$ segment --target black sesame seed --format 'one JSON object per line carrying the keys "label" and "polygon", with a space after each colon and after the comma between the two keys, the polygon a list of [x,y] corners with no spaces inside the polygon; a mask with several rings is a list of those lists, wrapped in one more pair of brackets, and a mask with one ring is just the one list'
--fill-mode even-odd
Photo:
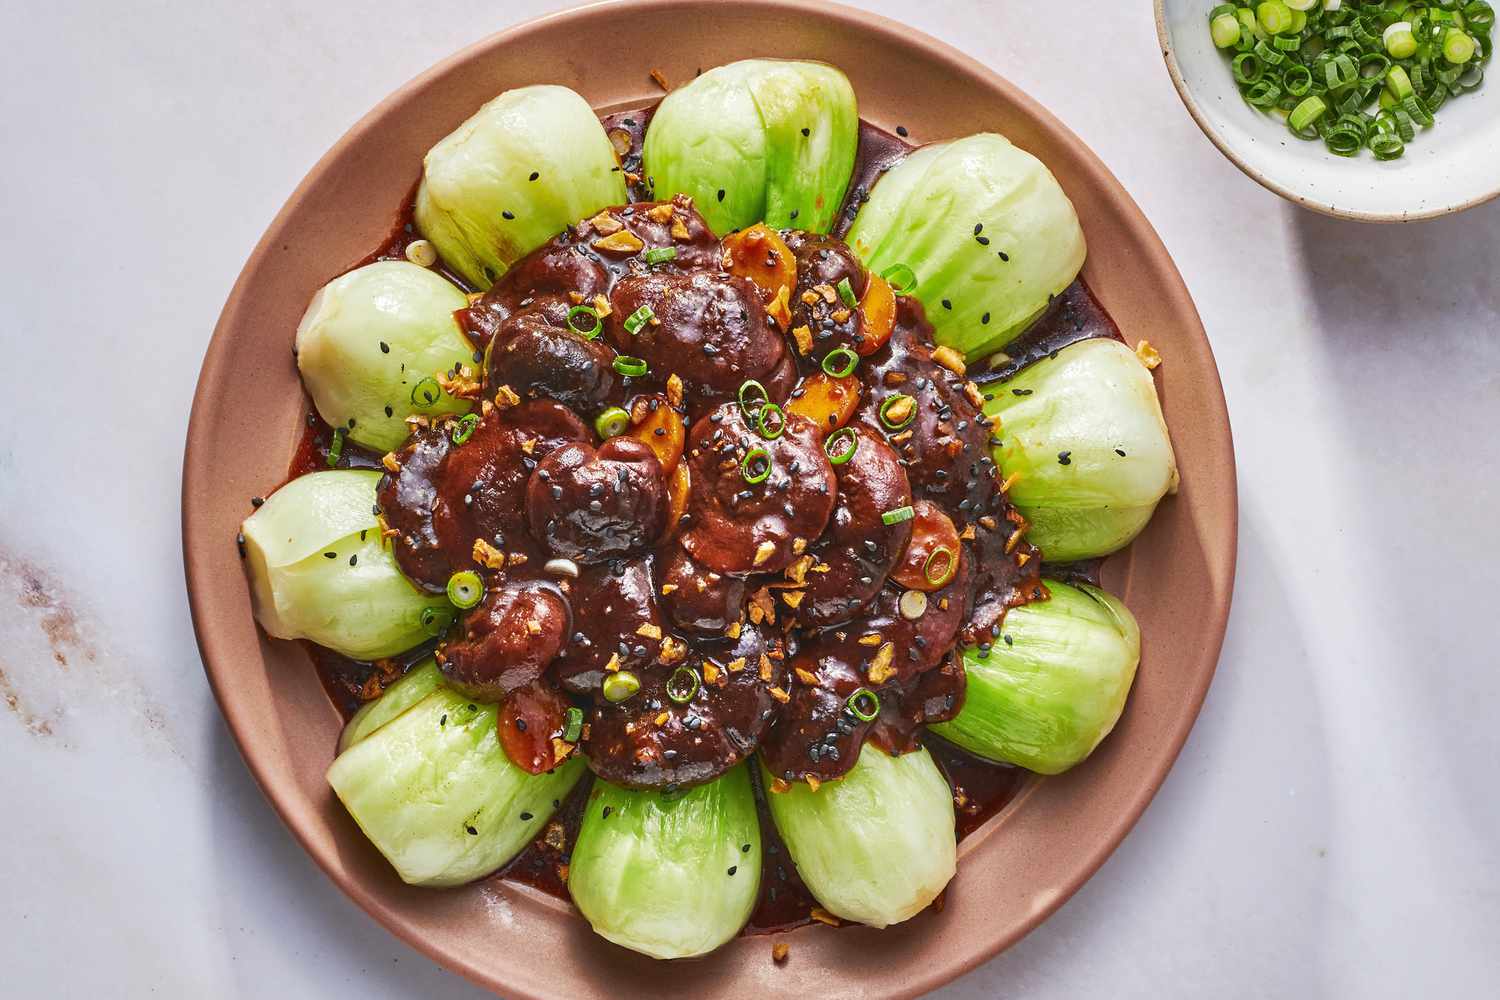
{"label": "black sesame seed", "polygon": [[909,133],[905,126],[898,125],[896,128],[897,135],[904,138],[908,136]]}
{"label": "black sesame seed", "polygon": [[470,825],[466,825],[465,829],[468,834],[472,836],[478,836],[478,831],[474,826]]}
{"label": "black sesame seed", "polygon": [[612,807],[606,805],[603,809],[601,818],[607,819],[612,811]]}
{"label": "black sesame seed", "polygon": [[998,251],[998,257],[1004,262],[1008,262],[1010,259],[1009,255],[1004,251]]}
{"label": "black sesame seed", "polygon": [[535,182],[539,177],[539,172],[534,171],[529,174],[529,181]]}
{"label": "black sesame seed", "polygon": [[381,341],[380,340],[379,345],[381,351],[386,354],[390,353],[390,348],[387,342]]}
{"label": "black sesame seed", "polygon": [[511,212],[505,209],[502,213],[502,217],[507,220],[515,220],[515,215]]}
{"label": "black sesame seed", "polygon": [[800,131],[803,136],[806,137],[810,135],[810,128],[804,126]]}
{"label": "black sesame seed", "polygon": [[331,560],[337,558],[337,552],[329,551],[324,553],[325,558],[327,558]]}
{"label": "black sesame seed", "polygon": [[747,843],[742,845],[741,849],[743,853],[748,853],[751,849],[751,844]]}
{"label": "black sesame seed", "polygon": [[358,555],[356,554],[352,554],[349,559],[348,564],[349,566],[353,567],[357,565]]}
{"label": "black sesame seed", "polygon": [[716,195],[717,200],[721,202],[724,200],[726,193],[725,189],[718,189]]}
{"label": "black sesame seed", "polygon": [[941,302],[942,307],[947,310],[952,310],[952,305],[951,300],[944,298]]}
{"label": "black sesame seed", "polygon": [[529,821],[533,818],[533,814],[527,811],[524,811],[519,814],[519,818],[524,822]]}
{"label": "black sesame seed", "polygon": [[986,325],[990,322],[991,315],[988,311],[981,315],[981,324]]}
{"label": "black sesame seed", "polygon": [[983,246],[988,246],[990,242],[989,238],[984,236],[976,236],[976,242]]}
{"label": "black sesame seed", "polygon": [[1113,449],[1117,455],[1121,457],[1126,457],[1126,452],[1120,448]]}
{"label": "black sesame seed", "polygon": [[727,874],[730,876],[734,876],[737,871],[737,866],[730,866],[727,870]]}
{"label": "black sesame seed", "polygon": [[1057,456],[1059,464],[1067,466],[1071,464],[1070,451],[1061,451]]}
{"label": "black sesame seed", "polygon": [[389,418],[393,416],[394,411],[391,405],[387,404],[384,408],[385,415]]}

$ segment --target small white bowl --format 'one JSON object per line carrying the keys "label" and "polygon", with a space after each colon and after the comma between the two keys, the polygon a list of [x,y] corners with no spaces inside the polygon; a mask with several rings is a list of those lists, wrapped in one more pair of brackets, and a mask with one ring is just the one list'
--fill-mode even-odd
{"label": "small white bowl", "polygon": [[1207,22],[1212,0],[1155,0],[1157,30],[1166,66],[1185,106],[1207,137],[1248,176],[1284,198],[1326,215],[1372,222],[1411,221],[1458,212],[1500,196],[1500,80],[1489,80],[1476,90],[1449,101],[1439,110],[1435,127],[1420,131],[1399,159],[1380,163],[1366,150],[1351,159],[1330,154],[1322,142],[1297,140],[1282,119],[1249,106],[1240,96],[1225,55],[1213,46]]}

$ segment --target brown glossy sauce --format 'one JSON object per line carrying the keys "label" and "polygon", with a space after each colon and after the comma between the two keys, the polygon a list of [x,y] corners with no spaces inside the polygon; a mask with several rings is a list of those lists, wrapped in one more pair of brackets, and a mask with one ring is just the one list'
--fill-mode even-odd
{"label": "brown glossy sauce", "polygon": [[[1104,337],[1123,340],[1118,329],[1080,279],[1055,299],[1045,314],[1007,348],[1012,360],[975,377],[978,382],[1004,380],[1026,365],[1085,338]],[[815,901],[802,882],[766,810],[758,768],[753,773],[762,833],[762,881],[758,903],[743,934],[778,933],[811,922]],[[958,837],[962,839],[1004,808],[1027,779],[1022,769],[982,761],[930,736],[924,741],[954,790]],[[575,787],[538,838],[497,875],[566,899],[567,864],[594,780],[589,774]],[[433,650],[429,644],[395,658],[373,663],[354,660],[305,642],[326,692],[345,718]],[[899,138],[861,120],[859,151],[844,206],[835,224],[836,235],[845,231],[879,177],[915,148]],[[641,174],[641,143],[655,105],[601,117],[607,132],[630,139],[621,160],[632,202],[650,198],[649,179]],[[335,432],[310,409],[288,472],[288,479],[330,467],[327,458]],[[404,257],[407,245],[418,237],[413,220],[414,186],[398,214],[386,243],[356,265]],[[381,456],[346,440],[334,468],[380,468]],[[1097,581],[1099,560],[1048,569],[1066,580]],[[461,288],[471,290],[462,279],[440,266],[438,271]]]}
{"label": "brown glossy sauce", "polygon": [[1036,361],[1056,356],[1062,349],[1087,339],[1112,339],[1123,343],[1124,339],[1117,325],[1105,311],[1083,280],[1079,278],[1052,299],[1043,315],[1004,348],[1005,358],[989,371],[975,375],[975,381],[982,385],[993,382],[1002,382]]}

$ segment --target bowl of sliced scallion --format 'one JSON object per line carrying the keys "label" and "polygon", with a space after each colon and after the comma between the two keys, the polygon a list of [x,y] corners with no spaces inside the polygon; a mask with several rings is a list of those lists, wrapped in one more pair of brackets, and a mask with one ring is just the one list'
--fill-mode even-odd
{"label": "bowl of sliced scallion", "polygon": [[1156,0],[1157,26],[1166,66],[1185,106],[1208,138],[1247,175],[1284,198],[1324,214],[1373,222],[1411,221],[1462,211],[1500,195],[1500,122],[1493,83],[1484,85],[1492,59],[1495,13],[1491,0]]}

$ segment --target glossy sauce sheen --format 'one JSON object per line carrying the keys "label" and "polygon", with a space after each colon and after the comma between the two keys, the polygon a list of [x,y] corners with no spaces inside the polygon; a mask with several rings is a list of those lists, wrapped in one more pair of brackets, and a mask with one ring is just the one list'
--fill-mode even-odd
{"label": "glossy sauce sheen", "polygon": [[[767,650],[775,655],[772,678],[780,686],[802,695],[820,691],[829,705],[808,710],[815,716],[837,717],[847,690],[860,685],[860,661],[869,659],[869,649],[859,645],[849,627],[806,631],[817,624],[817,612],[779,608],[782,615],[799,615],[804,631],[793,633],[787,648],[763,629],[747,626],[736,640],[722,635],[720,607],[744,604],[745,582],[715,573],[701,563],[704,558],[739,572],[747,549],[725,550],[720,543],[688,554],[674,538],[677,528],[667,531],[668,541],[647,555],[605,557],[594,573],[586,566],[572,593],[576,617],[594,622],[586,631],[574,631],[561,659],[553,666],[565,690],[597,690],[605,655],[625,654],[625,660],[647,664],[660,653],[660,641],[639,636],[640,625],[656,626],[669,636],[674,630],[691,638],[691,661],[696,667],[704,655],[721,664],[743,654],[752,661]],[[1008,504],[983,477],[965,477],[966,485],[940,479],[942,465],[926,461],[923,444],[936,448],[935,441],[950,446],[978,471],[977,463],[987,457],[986,434],[975,428],[954,428],[951,421],[933,423],[924,407],[924,419],[912,427],[916,443],[905,445],[901,460],[911,478],[912,493],[900,494],[901,487],[881,483],[879,462],[869,468],[870,455],[862,459],[879,503],[888,503],[891,496],[940,496],[944,505],[966,504],[965,518],[991,512],[1000,520],[987,544],[982,529],[971,559],[968,545],[952,583],[932,594],[929,614],[915,623],[904,621],[894,607],[902,589],[881,581],[890,561],[905,545],[905,535],[891,540],[870,539],[868,558],[840,564],[830,553],[828,574],[839,578],[850,591],[859,591],[859,579],[872,580],[871,602],[857,622],[880,628],[911,654],[910,661],[896,664],[897,674],[882,692],[883,703],[880,717],[836,738],[839,755],[857,754],[858,743],[866,734],[888,750],[900,751],[919,745],[919,728],[924,719],[950,717],[962,702],[962,676],[953,663],[938,664],[972,612],[987,625],[975,603],[993,608],[995,628],[1005,607],[1031,599],[1025,592],[1035,575],[1003,571],[998,575],[984,567],[994,560],[1014,565],[1002,554]],[[1080,280],[1056,298],[1052,308],[1011,346],[1012,360],[993,372],[974,376],[980,383],[1007,377],[1024,365],[1079,340],[1100,336],[1121,339],[1117,329]],[[979,827],[1011,799],[1025,779],[1025,771],[981,762],[934,738],[920,741],[928,746],[954,789],[960,838]],[[809,922],[815,902],[804,888],[763,806],[761,812],[764,848],[761,895],[746,932],[780,931]],[[540,837],[499,875],[566,898],[566,864],[593,777],[589,775],[574,791]],[[717,708],[711,705],[700,709],[710,732],[724,731],[728,740],[717,752],[732,755],[739,744],[748,752],[758,739],[770,760],[776,761],[778,744],[788,763],[806,757],[806,747],[793,745],[787,754],[787,733],[763,733],[758,722],[773,715],[763,695],[765,683],[752,685],[746,676],[743,695],[726,689]],[[432,644],[378,664],[356,662],[306,643],[332,701],[346,717],[420,659],[432,652]],[[926,324],[916,303],[904,299],[892,342],[865,362],[873,372],[900,371],[907,378],[927,382],[921,389],[934,398],[925,406],[941,414],[958,387],[925,356],[918,333]],[[773,399],[783,402],[797,375],[817,372],[817,359],[830,348],[847,342],[846,326],[826,320],[811,357],[797,357],[788,349],[783,357],[778,346],[759,347],[756,332],[765,321],[757,314],[748,329],[738,368],[766,369],[760,380],[767,385]],[[860,150],[843,211],[835,225],[842,233],[882,172],[906,155],[912,146],[862,121]],[[573,502],[562,500],[574,480],[596,491],[579,497],[598,496],[598,476],[588,471],[599,459],[590,445],[580,445],[584,450],[563,470],[568,482],[549,485],[532,476],[531,484],[541,491],[533,501],[543,513],[531,512],[532,525],[542,522],[556,531],[567,531],[567,510],[560,521],[553,507]],[[714,370],[710,366],[697,375],[705,381],[690,387],[686,406],[695,436],[722,444],[723,424],[738,418],[736,405],[721,406],[728,393],[715,385]],[[633,202],[649,198],[649,179],[640,176],[640,145],[653,108],[619,112],[601,119],[617,146],[629,142],[620,156]],[[834,243],[825,249],[815,239],[796,234],[799,268],[799,293],[804,289],[800,273],[816,274],[819,280],[835,281],[846,268],[856,293],[863,294],[866,280],[856,262],[841,260],[842,246]],[[609,779],[627,784],[661,785],[664,774],[683,776],[683,781],[701,780],[691,767],[673,767],[673,755],[687,752],[689,743],[676,744],[668,730],[647,748],[656,764],[638,773],[604,770]],[[662,579],[703,577],[713,583],[706,593],[693,595],[692,601],[636,601],[628,589],[631,572],[640,572],[644,588],[650,589],[654,566],[662,560]],[[663,389],[659,372],[639,380],[621,379],[622,384],[585,387],[585,396],[571,400],[587,423],[605,403],[621,403],[643,391]],[[333,430],[310,413],[288,478],[325,468]],[[412,220],[412,198],[408,198],[385,245],[364,261],[402,258],[406,246],[417,237]],[[506,576],[511,581],[543,580],[541,565],[548,555],[521,531],[502,540],[529,555],[529,568]],[[834,674],[849,673],[849,678],[830,677],[828,690],[787,683],[788,664],[816,665],[821,659]],[[548,303],[545,287],[504,302],[504,314],[541,309],[553,315],[539,319],[541,329],[557,323],[558,307]],[[598,281],[600,293],[618,285],[622,271],[608,266],[608,275],[586,261],[568,264],[585,270],[569,276],[570,285],[590,291],[589,282]],[[883,439],[876,411],[882,399],[878,382],[852,423],[863,437]],[[380,468],[380,457],[346,441],[336,467]],[[821,511],[806,530],[817,541],[827,520],[831,530],[821,541],[850,542],[838,529],[840,511]],[[661,679],[641,670],[645,688],[631,701],[653,714],[666,703],[653,685]],[[771,537],[778,569],[792,558],[791,541],[801,526],[791,520],[785,537]],[[591,725],[599,727],[599,741],[606,741],[620,706],[607,706],[595,712]],[[700,243],[696,231],[686,247],[683,264],[704,265],[709,261],[696,247],[708,248],[711,234]],[[495,330],[470,328],[469,332],[483,351]],[[834,493],[842,505],[859,503],[857,490],[845,497],[850,488]],[[624,460],[645,463],[656,461],[627,448]],[[590,343],[613,355],[608,334]],[[690,515],[681,526],[689,546],[693,519]],[[524,521],[528,508],[524,495],[514,511]],[[1072,570],[1077,577],[1097,573],[1097,565]],[[587,609],[589,599],[608,612],[590,616]],[[630,503],[658,503],[662,498],[634,496]],[[786,508],[789,515],[806,507],[805,499]],[[848,475],[857,467],[853,463],[840,467],[839,475]],[[686,280],[652,273],[648,280]],[[596,598],[588,598],[589,579],[595,579]],[[822,740],[821,730],[815,725],[808,740]],[[532,720],[531,729],[550,725],[550,720]],[[964,638],[974,639],[975,624],[970,621]],[[796,433],[778,447],[796,447]],[[439,270],[460,287],[467,287],[452,274]],[[516,724],[502,711],[500,725]],[[673,347],[673,371],[682,352]],[[841,588],[837,580],[824,590],[834,593]],[[756,795],[765,796],[756,772]],[[508,373],[525,366],[506,362]],[[746,294],[741,289],[732,293],[738,303]],[[604,500],[618,504],[626,502],[612,495]],[[566,392],[536,385],[537,391]],[[648,300],[653,291],[645,286],[641,292]],[[720,413],[719,422],[709,422],[710,414]],[[836,603],[830,617],[841,618]],[[695,736],[697,729],[682,732],[685,737]],[[705,488],[695,478],[694,489]],[[703,537],[723,536],[723,530]],[[487,396],[496,388],[486,384]],[[747,581],[753,588],[759,576]],[[752,314],[758,303],[746,307]],[[528,461],[528,473],[536,466]]]}

